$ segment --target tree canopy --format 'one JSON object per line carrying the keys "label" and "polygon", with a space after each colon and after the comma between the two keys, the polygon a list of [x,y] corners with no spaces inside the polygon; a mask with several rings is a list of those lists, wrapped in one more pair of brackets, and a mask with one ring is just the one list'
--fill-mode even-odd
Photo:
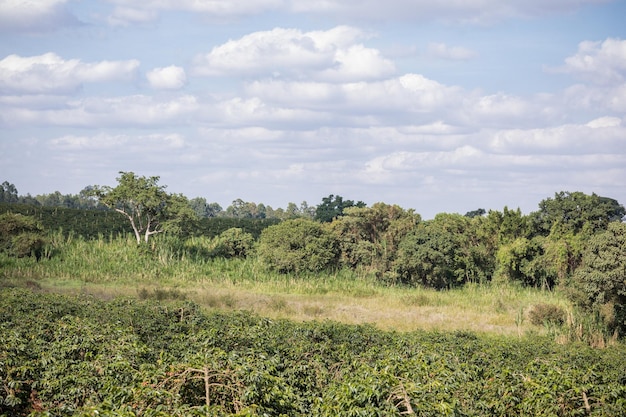
{"label": "tree canopy", "polygon": [[117,179],[118,183],[117,187],[101,186],[95,186],[92,191],[101,203],[125,216],[130,221],[138,244],[143,241],[147,243],[152,235],[163,232],[168,229],[178,232],[183,231],[196,216],[187,199],[183,195],[170,194],[165,191],[165,186],[158,185],[160,177],[156,176],[149,177],[139,176],[132,172],[121,172]]}
{"label": "tree canopy", "polygon": [[367,205],[363,202],[359,201],[355,204],[353,200],[344,200],[342,196],[330,194],[329,196],[322,199],[322,203],[317,206],[315,214],[315,219],[322,222],[330,222],[334,219],[343,215],[344,209],[351,207],[364,207]]}

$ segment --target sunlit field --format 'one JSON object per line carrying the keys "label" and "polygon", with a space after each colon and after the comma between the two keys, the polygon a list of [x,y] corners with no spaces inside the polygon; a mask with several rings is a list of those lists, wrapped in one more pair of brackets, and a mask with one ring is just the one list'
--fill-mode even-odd
{"label": "sunlit field", "polygon": [[299,320],[334,320],[347,323],[370,323],[382,329],[404,331],[423,329],[448,331],[459,330],[519,336],[529,333],[554,331],[546,326],[531,324],[528,313],[538,304],[557,305],[566,311],[571,320],[575,320],[575,312],[569,301],[557,291],[546,291],[509,284],[468,284],[461,288],[441,291],[430,289],[383,285],[370,275],[347,270],[301,275],[272,273],[254,256],[244,259],[205,258],[184,249],[174,250],[169,245],[155,245],[151,251],[137,247],[131,237],[106,237],[90,240],[56,234],[53,238],[52,257],[38,261],[32,258],[3,258],[1,272],[4,285],[30,286],[45,291],[64,293],[85,293],[108,299],[120,296],[162,300],[181,299],[193,301],[208,309],[233,310],[247,310],[267,317]]}

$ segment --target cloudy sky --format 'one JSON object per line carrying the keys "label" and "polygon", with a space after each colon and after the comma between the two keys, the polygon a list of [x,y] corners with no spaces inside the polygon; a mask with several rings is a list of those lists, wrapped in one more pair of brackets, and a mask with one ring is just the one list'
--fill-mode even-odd
{"label": "cloudy sky", "polygon": [[77,193],[87,185],[115,185],[119,171],[132,171],[140,175],[158,175],[168,191],[220,203],[224,208],[237,198],[278,208],[304,201],[316,206],[329,193],[372,204],[379,201],[414,209],[428,219],[440,212],[465,212],[476,209],[520,208],[526,213],[537,209],[537,203],[559,191],[583,191],[626,201],[626,1],[610,0],[145,0],[0,0],[0,180],[15,184],[20,194]]}

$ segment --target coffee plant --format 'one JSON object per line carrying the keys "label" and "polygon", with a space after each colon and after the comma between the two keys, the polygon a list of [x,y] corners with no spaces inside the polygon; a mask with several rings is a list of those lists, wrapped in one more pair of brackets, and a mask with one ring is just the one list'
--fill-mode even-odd
{"label": "coffee plant", "polygon": [[262,318],[246,312],[203,312],[197,305],[183,300],[158,301],[121,298],[106,302],[87,296],[67,296],[39,293],[21,289],[1,289],[0,300],[0,416],[233,416],[487,416],[626,416],[626,349],[620,344],[597,350],[582,344],[559,345],[544,337],[513,338],[477,335],[469,332],[419,332],[407,333],[383,332],[371,326],[347,325],[329,321],[300,323]]}

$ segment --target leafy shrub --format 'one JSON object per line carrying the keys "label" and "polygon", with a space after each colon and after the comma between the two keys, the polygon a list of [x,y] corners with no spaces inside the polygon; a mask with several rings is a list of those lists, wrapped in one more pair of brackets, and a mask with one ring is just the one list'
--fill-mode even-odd
{"label": "leafy shrub", "polygon": [[33,217],[10,213],[5,213],[0,216],[0,251],[4,251],[13,256],[22,257],[33,255],[40,259],[46,240],[43,234],[43,229]]}
{"label": "leafy shrub", "polygon": [[313,271],[320,271],[337,265],[339,253],[337,240],[321,223],[306,219],[296,219],[285,221],[279,224],[269,227],[263,231],[259,240],[258,251],[259,256],[273,269],[283,273]]}
{"label": "leafy shrub", "polygon": [[542,303],[533,306],[533,307],[529,312],[529,317],[532,324],[537,325],[547,324],[560,325],[564,323],[566,314],[564,310],[560,307],[555,305]]}
{"label": "leafy shrub", "polygon": [[252,234],[245,232],[240,228],[230,228],[219,235],[216,239],[216,243],[212,253],[215,256],[220,256],[225,258],[246,257],[251,252],[254,241]]}

